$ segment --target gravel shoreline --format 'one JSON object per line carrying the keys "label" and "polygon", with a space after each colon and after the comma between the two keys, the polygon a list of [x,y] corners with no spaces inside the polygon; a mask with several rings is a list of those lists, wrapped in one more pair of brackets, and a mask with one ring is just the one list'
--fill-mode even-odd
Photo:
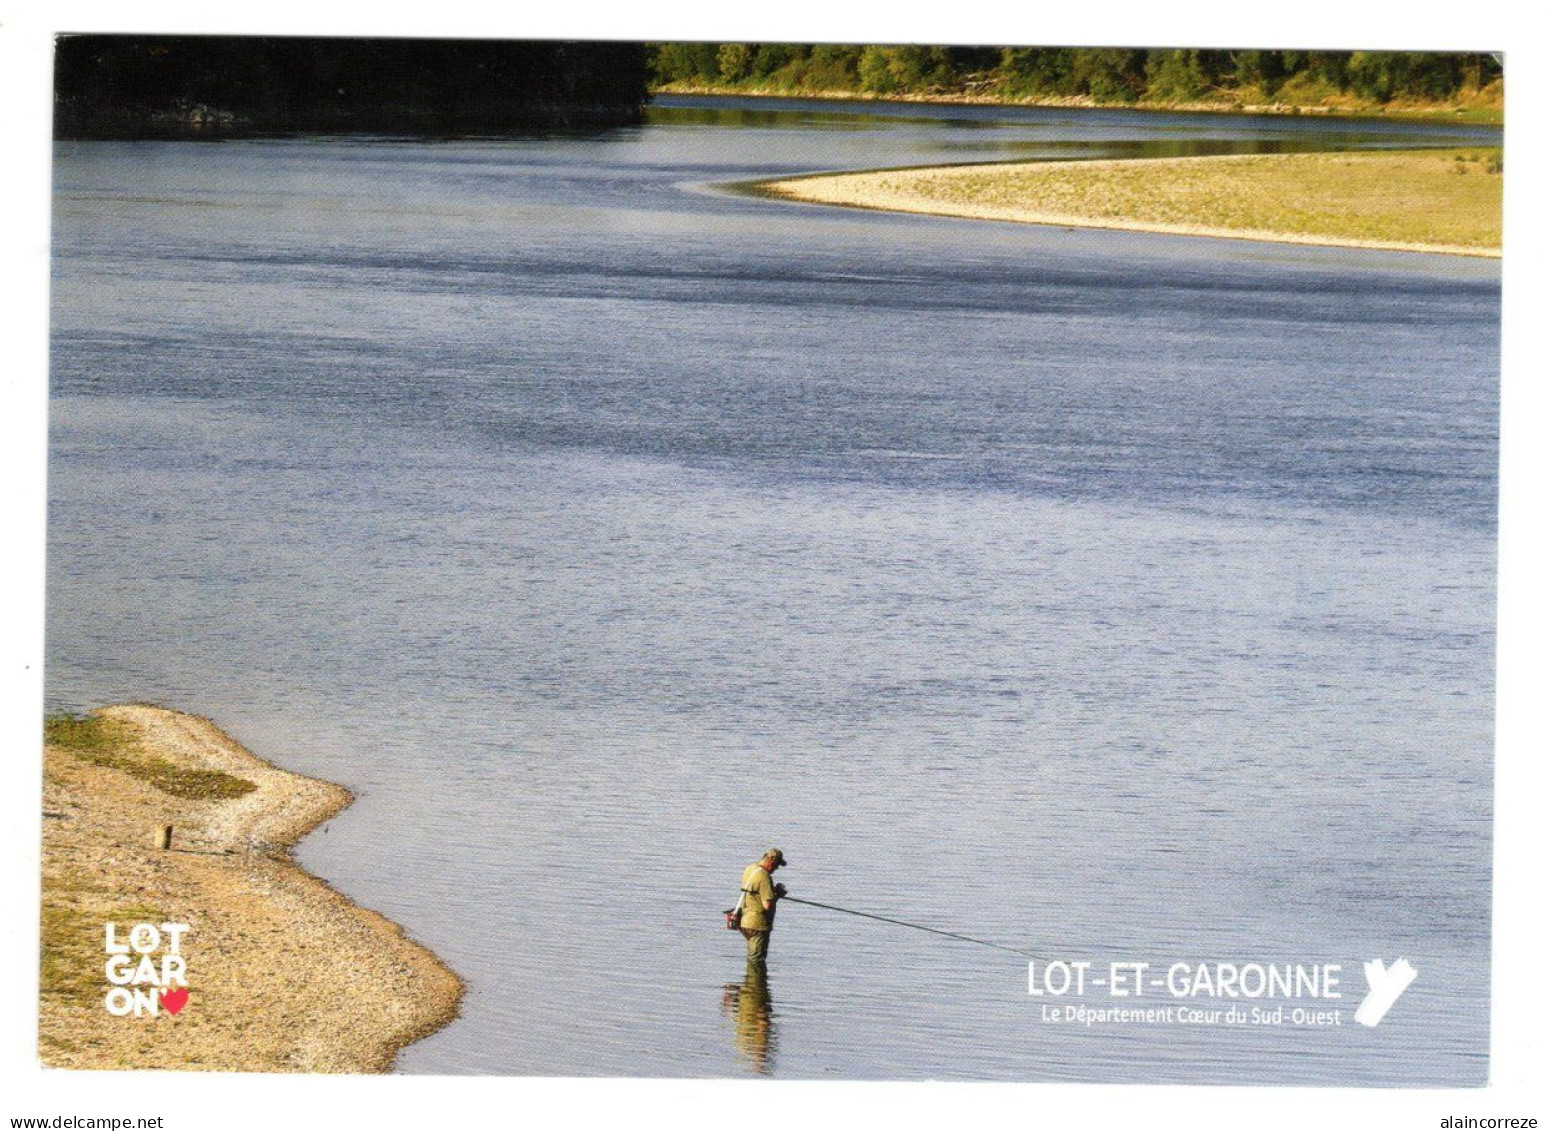
{"label": "gravel shoreline", "polygon": [[[292,862],[291,848],[300,838],[345,808],[354,798],[341,786],[279,769],[255,756],[203,718],[149,705],[121,705],[93,712],[133,736],[135,761],[116,765],[52,745],[44,748],[43,985],[40,1000],[39,1053],[45,1065],[66,1068],[373,1073],[391,1071],[398,1050],[447,1024],[457,1013],[464,986],[450,969],[383,916],[362,908]],[[105,923],[186,922],[187,1003],[179,1013],[114,1016],[106,1009]],[[255,787],[236,797],[177,796],[131,768],[153,762],[165,771],[229,775]],[[156,829],[174,826],[172,850],[157,847]]]}

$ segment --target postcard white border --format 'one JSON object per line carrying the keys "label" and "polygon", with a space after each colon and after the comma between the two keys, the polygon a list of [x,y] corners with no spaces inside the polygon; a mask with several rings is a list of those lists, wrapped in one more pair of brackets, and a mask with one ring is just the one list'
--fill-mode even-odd
{"label": "postcard white border", "polygon": [[[0,448],[5,464],[4,652],[0,696],[4,730],[0,955],[9,974],[0,1006],[0,1119],[31,1114],[165,1113],[168,1127],[232,1128],[461,1125],[577,1117],[674,1128],[725,1125],[755,1095],[777,1121],[834,1125],[950,1126],[968,1120],[1006,1126],[1343,1128],[1439,1127],[1443,1115],[1548,1116],[1542,1082],[1548,1005],[1542,972],[1545,836],[1544,789],[1548,559],[1545,555],[1545,368],[1542,222],[1530,203],[1548,198],[1541,172],[1548,53],[1523,8],[1494,4],[1153,4],[1116,0],[1099,5],[936,5],[934,12],[876,3],[842,5],[799,0],[776,5],[599,3],[522,9],[510,4],[443,2],[406,11],[386,6],[273,0],[264,4],[62,2],[0,12],[0,108],[4,123],[3,228]],[[1498,735],[1492,1084],[1475,1091],[1132,1087],[977,1084],[847,1084],[499,1079],[258,1077],[44,1072],[35,1063],[38,816],[45,455],[50,34],[63,30],[646,39],[897,41],[932,42],[1504,50],[1507,54],[1508,110]]]}

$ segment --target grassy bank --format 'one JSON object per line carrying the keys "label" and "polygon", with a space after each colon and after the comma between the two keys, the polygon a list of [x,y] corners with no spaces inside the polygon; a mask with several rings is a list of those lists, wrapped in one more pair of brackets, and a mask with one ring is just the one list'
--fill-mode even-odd
{"label": "grassy bank", "polygon": [[[462,984],[438,959],[380,916],[361,908],[291,863],[289,848],[300,837],[350,804],[342,787],[280,770],[251,754],[204,719],[138,704],[45,721],[44,835],[40,957],[39,1048],[43,1062],[57,1067],[332,1072],[386,1072],[399,1049],[455,1017]],[[117,1016],[106,1009],[105,925],[114,922],[121,938],[134,923],[188,923],[183,941],[188,997],[180,1011]],[[168,823],[175,829],[170,851],[157,844],[156,831]]]}
{"label": "grassy bank", "polygon": [[815,203],[1073,227],[1092,227],[1233,238],[1490,256],[1501,253],[1502,158],[1499,150],[1464,150],[1265,155],[956,166],[825,175],[763,183],[757,188],[768,195]]}
{"label": "grassy bank", "polygon": [[1274,97],[1259,91],[1232,92],[1208,98],[1159,99],[1143,98],[1131,101],[1104,101],[1088,95],[1021,95],[1005,92],[946,89],[877,93],[844,88],[806,88],[752,81],[734,84],[677,82],[655,86],[650,93],[732,97],[910,103],[949,105],[988,105],[1059,109],[1094,109],[1181,113],[1253,114],[1292,116],[1375,118],[1442,121],[1481,125],[1501,125],[1505,119],[1501,86],[1452,101],[1397,100],[1385,103],[1342,94],[1330,94],[1306,101]]}

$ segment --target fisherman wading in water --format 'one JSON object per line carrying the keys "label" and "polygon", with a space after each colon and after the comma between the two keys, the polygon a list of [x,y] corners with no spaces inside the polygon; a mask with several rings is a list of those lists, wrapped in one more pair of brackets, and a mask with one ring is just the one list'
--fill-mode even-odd
{"label": "fisherman wading in water", "polygon": [[771,874],[786,863],[782,850],[772,847],[764,855],[761,860],[748,866],[741,877],[740,928],[747,941],[747,955],[749,962],[763,963],[766,959],[775,913],[775,903],[786,894],[784,884],[773,884]]}

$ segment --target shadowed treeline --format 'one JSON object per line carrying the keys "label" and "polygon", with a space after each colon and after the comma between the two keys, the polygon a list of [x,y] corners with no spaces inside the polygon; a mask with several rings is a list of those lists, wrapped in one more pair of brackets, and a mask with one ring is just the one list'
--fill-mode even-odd
{"label": "shadowed treeline", "polygon": [[80,35],[59,37],[55,50],[55,132],[57,136],[191,136],[254,132],[354,132],[466,133],[531,128],[605,126],[637,121],[646,94],[647,54],[642,44],[586,42]]}

